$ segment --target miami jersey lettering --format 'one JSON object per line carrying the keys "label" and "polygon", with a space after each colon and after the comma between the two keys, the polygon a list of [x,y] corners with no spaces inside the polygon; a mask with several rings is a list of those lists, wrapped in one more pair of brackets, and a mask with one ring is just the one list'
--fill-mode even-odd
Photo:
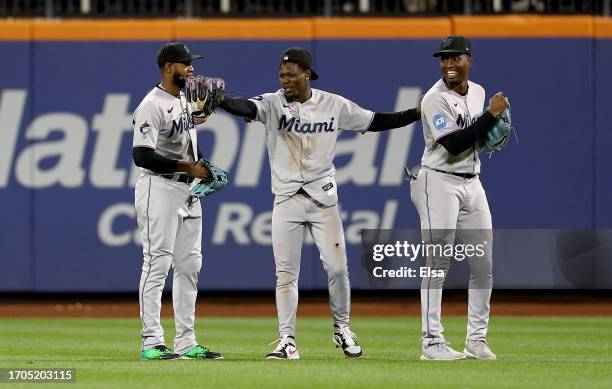
{"label": "miami jersey lettering", "polygon": [[328,122],[301,123],[300,119],[296,119],[296,116],[289,119],[284,115],[282,115],[279,122],[279,127],[276,129],[279,131],[291,131],[303,133],[319,133],[323,131],[328,132],[332,132],[335,130],[334,125],[334,120],[333,116]]}
{"label": "miami jersey lettering", "polygon": [[322,189],[332,182],[335,171],[333,161],[337,137],[341,130],[364,132],[369,127],[374,113],[341,96],[312,88],[312,97],[303,103],[288,102],[281,88],[277,92],[264,94],[250,99],[257,107],[257,120],[265,125],[267,135],[266,140],[272,174],[272,190],[278,202],[294,194],[303,186],[309,194],[324,204],[337,202],[335,194],[331,196]]}

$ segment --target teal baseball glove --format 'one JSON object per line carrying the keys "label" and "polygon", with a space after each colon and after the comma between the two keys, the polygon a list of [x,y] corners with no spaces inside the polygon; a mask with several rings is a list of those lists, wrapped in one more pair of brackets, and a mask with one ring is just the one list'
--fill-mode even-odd
{"label": "teal baseball glove", "polygon": [[510,135],[514,130],[512,126],[511,117],[510,104],[507,98],[508,106],[504,112],[500,116],[494,127],[490,130],[485,139],[484,145],[491,153],[491,154],[502,151],[508,143]]}
{"label": "teal baseball glove", "polygon": [[228,181],[228,176],[226,172],[219,168],[214,165],[205,159],[201,159],[199,162],[206,166],[210,172],[210,178],[206,181],[202,180],[192,188],[191,192],[191,196],[197,198],[201,198],[212,195],[212,194],[221,190],[227,185]]}

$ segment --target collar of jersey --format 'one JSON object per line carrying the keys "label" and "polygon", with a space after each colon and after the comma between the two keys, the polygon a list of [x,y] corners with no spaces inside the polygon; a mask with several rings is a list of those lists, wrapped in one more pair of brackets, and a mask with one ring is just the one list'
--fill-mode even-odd
{"label": "collar of jersey", "polygon": [[441,81],[447,90],[448,91],[457,95],[463,98],[466,97],[469,91],[469,79],[468,82],[468,87],[465,93],[466,94],[460,94],[453,90],[454,89],[449,88],[443,77],[441,80]]}
{"label": "collar of jersey", "polygon": [[184,95],[182,90],[179,90],[179,96],[176,96],[172,94],[166,90],[160,85],[162,84],[157,84],[156,87],[157,88],[162,91],[166,93],[166,94],[175,98],[181,99],[179,98]]}
{"label": "collar of jersey", "polygon": [[285,95],[282,89],[282,88],[278,90],[280,92],[287,103],[288,104],[295,103],[300,104],[304,104],[311,103],[316,104],[316,100],[318,99],[319,95],[318,90],[313,88],[311,88],[311,94],[310,98],[302,103],[296,102],[297,101],[292,101],[290,102]]}

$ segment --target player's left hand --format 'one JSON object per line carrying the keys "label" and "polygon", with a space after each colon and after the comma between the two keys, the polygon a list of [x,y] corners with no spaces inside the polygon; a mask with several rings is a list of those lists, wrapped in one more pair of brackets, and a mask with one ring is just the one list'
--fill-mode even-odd
{"label": "player's left hand", "polygon": [[188,78],[185,87],[185,94],[189,110],[196,124],[200,124],[204,121],[200,121],[211,115],[220,104],[222,100],[225,86],[224,79],[213,77],[204,77],[199,75],[197,76]]}

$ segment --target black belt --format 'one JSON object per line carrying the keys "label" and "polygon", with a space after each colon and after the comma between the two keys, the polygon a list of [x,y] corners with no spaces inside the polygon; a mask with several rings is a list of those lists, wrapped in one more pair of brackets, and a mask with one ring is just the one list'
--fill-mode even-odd
{"label": "black belt", "polygon": [[431,169],[437,172],[448,174],[460,177],[465,179],[469,179],[473,178],[477,176],[477,174],[467,173],[462,173],[448,172],[436,169]]}
{"label": "black belt", "polygon": [[195,178],[193,176],[185,175],[181,175],[170,174],[166,175],[161,175],[161,177],[171,180],[189,184],[193,182]]}

